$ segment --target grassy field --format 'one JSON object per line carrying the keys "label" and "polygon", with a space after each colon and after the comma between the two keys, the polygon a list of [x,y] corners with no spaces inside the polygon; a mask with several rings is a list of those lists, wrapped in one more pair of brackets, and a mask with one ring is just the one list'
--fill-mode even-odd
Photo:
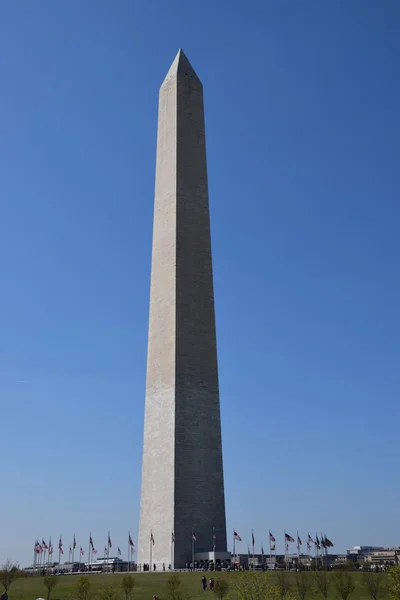
{"label": "grassy field", "polygon": [[[133,574],[135,585],[131,600],[151,600],[155,594],[162,600],[167,600],[166,584],[169,573],[140,573]],[[41,597],[46,599],[47,593],[42,577],[31,577],[16,580],[9,589],[9,600],[35,600]],[[122,599],[121,580],[124,574],[106,574],[96,575],[89,575],[91,583],[91,600],[102,599],[104,587],[111,584],[116,591],[118,600]],[[194,573],[179,573],[182,584],[188,592],[187,597],[193,600],[207,599],[207,594],[213,593],[214,600],[217,600],[215,593],[208,591],[204,592],[201,587],[202,572]],[[59,576],[58,583],[52,594],[51,600],[75,600],[74,588],[80,575]],[[351,573],[355,583],[355,589],[348,600],[372,600],[365,588],[362,573]],[[215,581],[219,578],[224,578],[229,584],[229,592],[226,600],[234,600],[238,598],[235,584],[241,576],[240,573],[213,573]],[[295,573],[287,573],[292,584],[290,595],[293,600],[299,599],[296,587]],[[305,600],[324,600],[313,584],[306,596]],[[331,584],[329,591],[328,600],[340,600],[336,590],[333,586],[333,573],[328,573]],[[269,574],[271,584],[277,584],[277,574]],[[383,600],[389,597],[387,591],[379,597]],[[383,575],[384,580],[387,584],[388,575]],[[213,574],[205,573],[207,580]],[[312,580],[312,573],[306,575]]]}

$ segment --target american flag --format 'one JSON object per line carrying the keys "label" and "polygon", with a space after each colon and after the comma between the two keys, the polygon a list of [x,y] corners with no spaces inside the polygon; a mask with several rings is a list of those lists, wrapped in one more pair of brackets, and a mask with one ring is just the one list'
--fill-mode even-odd
{"label": "american flag", "polygon": [[234,539],[238,541],[242,541],[241,537],[239,535],[235,530],[234,533]]}
{"label": "american flag", "polygon": [[61,535],[60,538],[58,547],[60,551],[61,550],[62,550],[63,545]]}
{"label": "american flag", "polygon": [[92,549],[93,554],[97,554],[97,551],[93,546]]}
{"label": "american flag", "polygon": [[272,532],[269,532],[269,537],[271,542],[275,542],[276,541],[275,537],[270,533]]}
{"label": "american flag", "polygon": [[73,543],[73,550],[75,550],[77,544],[76,543],[75,535],[74,534]]}
{"label": "american flag", "polygon": [[48,550],[48,547],[44,540],[42,540],[42,547],[44,550]]}
{"label": "american flag", "polygon": [[93,551],[94,551],[94,546],[91,534],[90,537],[89,543]]}
{"label": "american flag", "polygon": [[175,536],[173,532],[172,531],[171,538],[172,543],[175,543]]}
{"label": "american flag", "polygon": [[108,545],[111,549],[112,545],[110,535],[109,533],[108,538]]}
{"label": "american flag", "polygon": [[313,543],[314,541],[310,535],[309,533],[308,535],[308,542]]}
{"label": "american flag", "polygon": [[118,546],[118,555],[121,556],[122,554],[120,549]]}
{"label": "american flag", "polygon": [[194,531],[192,533],[192,537],[194,541],[197,541],[196,535]]}
{"label": "american flag", "polygon": [[37,553],[41,552],[40,551],[40,547],[41,549],[39,542],[36,542],[34,547],[34,551]]}
{"label": "american flag", "polygon": [[155,541],[154,538],[152,531],[151,532],[150,541],[154,546]]}
{"label": "american flag", "polygon": [[130,546],[134,546],[134,544],[130,534],[129,535],[128,542]]}
{"label": "american flag", "polygon": [[80,555],[83,556],[84,555],[84,551],[82,547],[80,547]]}
{"label": "american flag", "polygon": [[285,533],[285,541],[288,542],[293,542],[295,541],[294,538],[292,538],[289,534]]}

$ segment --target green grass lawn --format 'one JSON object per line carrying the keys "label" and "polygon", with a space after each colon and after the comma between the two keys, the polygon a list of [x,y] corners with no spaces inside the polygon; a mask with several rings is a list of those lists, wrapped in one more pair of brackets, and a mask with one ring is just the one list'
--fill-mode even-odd
{"label": "green grass lawn", "polygon": [[[132,575],[136,581],[131,600],[152,600],[154,594],[158,595],[161,600],[167,600],[166,583],[170,573],[140,573]],[[9,589],[9,600],[35,600],[40,597],[46,598],[47,594],[42,577],[31,577],[16,580]],[[88,576],[91,582],[91,600],[101,600],[101,593],[105,586],[111,584],[118,594],[118,600],[122,598],[121,580],[124,574],[103,574],[99,575],[93,574]],[[216,600],[216,593],[208,591],[203,592],[201,585],[202,572],[178,574],[191,600],[207,599],[211,593]],[[74,588],[80,575],[59,576],[58,583],[52,594],[51,600],[74,600]],[[234,600],[239,597],[235,589],[235,583],[241,577],[241,573],[219,573],[213,574],[205,572],[206,579],[214,575],[215,582],[219,577],[226,579],[230,586],[227,600]],[[354,592],[350,596],[348,600],[372,600],[364,586],[362,573],[352,573],[356,587]],[[323,600],[321,594],[312,586],[304,600]],[[296,573],[287,573],[292,583],[291,600],[298,600],[298,596],[295,583]],[[329,600],[340,600],[332,584],[329,591]],[[269,574],[271,583],[276,583],[276,573]],[[387,592],[381,596],[381,600],[389,597]],[[333,585],[332,573],[328,573],[329,578]],[[383,575],[385,581],[387,584],[388,575]],[[312,579],[312,573],[306,573]]]}

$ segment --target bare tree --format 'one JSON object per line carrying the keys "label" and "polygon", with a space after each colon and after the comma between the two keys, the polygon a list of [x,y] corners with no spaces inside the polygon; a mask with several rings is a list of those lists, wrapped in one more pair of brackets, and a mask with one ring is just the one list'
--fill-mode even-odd
{"label": "bare tree", "polygon": [[100,592],[100,596],[101,600],[118,600],[119,595],[117,591],[116,587],[110,584],[105,584],[102,588]]}
{"label": "bare tree", "polygon": [[55,588],[59,581],[59,578],[55,575],[47,575],[49,576],[45,576],[43,581],[44,585],[47,589],[47,600],[50,600],[52,591]]}
{"label": "bare tree", "polygon": [[235,576],[234,581],[235,595],[240,600],[264,600],[269,597],[272,600],[279,600],[280,597],[277,586],[273,586],[271,583],[270,573],[264,572],[249,571]]}
{"label": "bare tree", "polygon": [[134,590],[135,580],[132,575],[124,575],[122,579],[122,587],[124,594],[124,598],[125,600],[129,600],[132,594],[133,588]]}
{"label": "bare tree", "polygon": [[179,576],[175,574],[171,574],[167,580],[166,589],[166,593],[168,600],[189,600],[191,596],[190,592],[182,585],[181,580]]}
{"label": "bare tree", "polygon": [[227,595],[229,591],[229,584],[226,579],[222,578],[218,578],[215,583],[214,587],[214,591],[217,596],[220,600],[224,600],[224,599]]}
{"label": "bare tree", "polygon": [[317,571],[314,573],[313,580],[315,585],[317,589],[321,594],[325,600],[327,600],[330,584],[330,582],[326,571]]}
{"label": "bare tree", "polygon": [[80,576],[75,586],[74,591],[74,597],[78,600],[90,600],[91,594],[91,582],[88,576]]}
{"label": "bare tree", "polygon": [[279,592],[279,597],[283,600],[286,598],[292,586],[289,576],[289,574],[286,570],[276,572],[276,585]]}
{"label": "bare tree", "polygon": [[386,595],[387,587],[384,578],[383,574],[367,571],[363,573],[363,584],[366,590],[373,600],[381,600]]}
{"label": "bare tree", "polygon": [[305,600],[306,596],[310,592],[312,581],[309,574],[303,571],[296,572],[295,584],[299,600]]}
{"label": "bare tree", "polygon": [[22,574],[17,563],[12,563],[8,558],[6,563],[1,566],[0,573],[0,581],[6,593],[14,580],[22,576]]}
{"label": "bare tree", "polygon": [[344,570],[337,570],[333,575],[333,581],[337,594],[341,600],[347,600],[350,595],[354,592],[355,586],[354,579],[352,575],[348,571]]}
{"label": "bare tree", "polygon": [[400,600],[400,565],[391,567],[388,572],[389,573],[390,583],[389,587],[390,593],[392,600]]}

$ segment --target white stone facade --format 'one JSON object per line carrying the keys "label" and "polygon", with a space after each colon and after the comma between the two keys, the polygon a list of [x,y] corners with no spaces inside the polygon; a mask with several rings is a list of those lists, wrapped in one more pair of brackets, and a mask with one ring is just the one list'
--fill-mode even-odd
{"label": "white stone facade", "polygon": [[[155,563],[158,571],[170,564],[180,568],[192,560],[192,527],[196,534],[195,553],[212,550],[213,527],[218,551],[226,552],[226,528],[214,304],[202,85],[183,52],[179,52],[160,89],[159,104],[149,329],[140,519],[138,550],[138,563]],[[172,531],[176,541],[172,545]]]}

